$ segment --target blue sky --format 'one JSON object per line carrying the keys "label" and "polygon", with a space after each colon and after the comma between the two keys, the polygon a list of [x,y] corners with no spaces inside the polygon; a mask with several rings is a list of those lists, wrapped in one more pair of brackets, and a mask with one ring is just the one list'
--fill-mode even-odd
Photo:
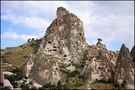
{"label": "blue sky", "polygon": [[26,42],[28,38],[39,38],[43,37],[45,33],[47,28],[56,17],[56,11],[57,7],[62,6],[79,17],[83,22],[84,26],[85,36],[86,40],[90,45],[95,44],[96,44],[97,40],[97,38],[102,38],[108,49],[113,50],[119,50],[123,42],[124,43],[125,43],[127,47],[132,48],[134,41],[134,2],[132,1],[75,1],[24,1],[2,1],[1,4],[1,48],[12,47],[14,47],[22,44]]}

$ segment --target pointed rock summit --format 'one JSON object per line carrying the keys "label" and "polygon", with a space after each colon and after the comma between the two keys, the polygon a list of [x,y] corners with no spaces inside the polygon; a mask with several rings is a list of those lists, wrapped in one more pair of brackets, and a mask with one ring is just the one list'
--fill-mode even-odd
{"label": "pointed rock summit", "polygon": [[120,52],[118,56],[117,65],[116,63],[115,72],[114,78],[115,84],[120,84],[118,85],[123,86],[128,89],[134,89],[134,67],[132,66],[133,62],[132,60],[133,60],[130,54],[129,50],[125,45],[124,43],[121,47]]}
{"label": "pointed rock summit", "polygon": [[126,44],[122,44],[118,58],[118,61],[123,61],[121,60],[126,61],[132,61],[132,57],[131,57],[129,49],[124,45]]}
{"label": "pointed rock summit", "polygon": [[84,37],[84,33],[83,24],[81,20],[76,16],[68,11],[64,8],[62,7],[58,7],[57,10],[57,17],[48,28],[44,37],[44,38],[41,43],[40,47],[38,51],[38,53],[42,53],[55,56],[58,57],[77,57],[79,52],[80,54],[81,52],[81,51],[85,46],[86,41]]}
{"label": "pointed rock summit", "polygon": [[[84,37],[84,33],[83,24],[81,20],[75,15],[71,13],[64,8],[62,7],[58,7],[57,10],[57,18],[53,20],[53,21],[49,27],[47,28],[46,33],[41,42],[37,53],[35,58],[30,60],[27,65],[24,71],[27,71],[26,76],[31,78],[34,81],[42,85],[43,85],[46,83],[57,84],[57,82],[61,79],[59,65],[64,65],[65,67],[65,71],[67,71],[72,72],[76,70],[75,66],[72,65],[79,62],[79,61],[82,57],[83,49],[84,49],[86,45],[86,41]],[[32,56],[31,58],[33,58]]]}
{"label": "pointed rock summit", "polygon": [[133,59],[131,55],[133,52],[132,50],[130,55],[130,53],[128,48],[123,44],[120,50],[120,52],[116,52],[108,50],[100,37],[99,39],[98,37],[96,45],[88,45],[86,42],[84,35],[83,22],[75,15],[69,12],[69,11],[62,7],[58,7],[56,13],[56,18],[55,18],[47,29],[46,32],[39,45],[38,50],[36,53],[29,56],[29,60],[24,68],[24,75],[30,80],[35,83],[42,85],[49,84],[57,86],[58,82],[60,81],[62,86],[63,85],[68,85],[68,87],[73,87],[78,85],[82,85],[80,86],[85,89],[91,88],[91,84],[96,81],[100,81],[118,84],[121,86],[123,86],[128,89],[133,89],[134,79],[134,68]]}

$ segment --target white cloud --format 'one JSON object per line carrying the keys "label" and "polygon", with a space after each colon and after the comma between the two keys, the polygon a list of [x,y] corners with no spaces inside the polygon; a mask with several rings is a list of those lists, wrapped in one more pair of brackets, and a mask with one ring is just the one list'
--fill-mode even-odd
{"label": "white cloud", "polygon": [[4,40],[20,40],[21,42],[21,40],[25,41],[29,39],[30,38],[39,38],[35,35],[28,35],[22,34],[18,34],[14,32],[5,32],[1,34],[1,39]]}
{"label": "white cloud", "polygon": [[134,21],[133,17],[129,16],[122,16],[120,17],[118,16],[109,15],[105,17],[97,16],[92,16],[91,19],[90,17],[91,23],[89,23],[86,30],[87,30],[86,33],[86,38],[94,40],[98,37],[102,38],[106,45],[107,43],[108,47],[111,43],[113,45],[112,41],[113,42],[117,42],[115,41],[122,43],[120,44],[124,43],[130,48],[132,48],[133,44],[134,34],[133,35],[134,31]]}
{"label": "white cloud", "polygon": [[6,2],[2,1],[2,9],[3,7],[2,12],[3,13],[9,14],[10,13],[21,16],[25,16],[27,15],[32,17],[34,16],[39,17],[43,17],[41,18],[46,17],[53,16],[57,15],[55,13],[56,9],[58,6],[62,6],[67,7],[67,6],[66,2],[62,1],[38,1],[40,2],[36,1],[10,1],[12,2],[8,1],[9,2],[5,1]]}
{"label": "white cloud", "polygon": [[80,1],[76,2],[72,1],[38,1],[40,2],[34,1],[24,1],[18,2],[20,1],[4,2],[2,0],[2,19],[7,20],[8,20],[14,24],[23,24],[27,26],[32,28],[36,28],[38,30],[46,30],[46,29],[52,21],[56,16],[56,10],[58,6],[62,6],[66,8],[71,12],[78,16],[83,22],[84,23],[84,27],[86,39],[90,44],[95,44],[98,37],[101,37],[105,43],[106,44],[109,46],[113,45],[115,44],[111,42],[120,42],[121,44],[124,43],[129,47],[131,48],[133,46],[134,30],[134,11],[133,6],[134,8],[133,2],[126,2],[121,1],[117,2],[113,1],[109,2],[103,1],[105,2],[93,1]]}
{"label": "white cloud", "polygon": [[30,17],[22,16],[8,15],[3,15],[2,14],[1,19],[10,21],[12,24],[22,24],[28,27],[37,29],[38,30],[45,31],[48,26],[49,26],[50,22],[49,21],[39,17]]}

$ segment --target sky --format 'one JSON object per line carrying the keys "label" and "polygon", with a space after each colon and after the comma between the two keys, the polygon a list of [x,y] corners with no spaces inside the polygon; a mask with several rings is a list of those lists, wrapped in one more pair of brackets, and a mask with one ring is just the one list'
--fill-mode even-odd
{"label": "sky", "polygon": [[14,47],[22,44],[26,42],[30,38],[40,38],[44,36],[47,28],[56,17],[56,13],[57,7],[63,6],[64,7],[69,11],[74,14],[83,21],[85,36],[87,42],[91,45],[96,44],[97,40],[97,38],[101,38],[103,39],[103,43],[106,45],[107,49],[115,51],[119,50],[122,44],[125,43],[126,46],[130,49],[133,47],[134,43],[134,2],[132,1],[1,1],[1,48],[12,47]]}

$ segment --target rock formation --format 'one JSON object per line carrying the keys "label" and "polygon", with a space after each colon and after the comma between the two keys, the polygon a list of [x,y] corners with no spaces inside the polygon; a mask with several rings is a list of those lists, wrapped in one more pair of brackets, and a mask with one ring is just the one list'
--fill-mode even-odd
{"label": "rock formation", "polygon": [[[59,7],[57,10],[57,17],[47,29],[46,33],[41,43],[40,47],[38,51],[38,53],[42,54],[53,55],[55,57],[61,57],[59,58],[63,57],[67,58],[70,57],[78,57],[78,53],[81,53],[83,48],[84,46],[85,48],[85,42],[86,44],[84,36],[83,24],[82,21],[73,14],[68,11],[64,8],[63,7]],[[79,58],[75,58],[77,59]]]}
{"label": "rock formation", "polygon": [[30,78],[31,78],[38,83],[42,85],[46,84],[44,83],[46,82],[50,82],[52,84],[57,84],[57,83],[60,79],[59,67],[57,61],[59,60],[51,56],[43,55],[45,56],[41,55],[43,56],[39,56],[39,58],[37,57],[35,58],[34,67],[33,65],[32,70],[30,74]]}
{"label": "rock formation", "polygon": [[[83,24],[81,20],[76,16],[68,11],[64,8],[63,7],[59,7],[57,10],[57,17],[47,29],[46,33],[44,37],[41,42],[40,46],[36,55],[35,59],[30,59],[26,66],[25,73],[26,76],[31,78],[40,84],[45,84],[45,82],[49,82],[53,84],[57,84],[57,83],[60,79],[59,63],[62,63],[63,65],[67,65],[69,66],[65,67],[67,71],[72,72],[76,70],[75,68],[76,67],[72,65],[75,63],[78,63],[81,58],[82,58],[81,56],[85,47],[86,43],[84,36]],[[30,72],[30,76],[29,74]]]}
{"label": "rock formation", "polygon": [[131,51],[131,55],[133,58],[133,62],[135,62],[135,45],[134,45]]}
{"label": "rock formation", "polygon": [[[88,86],[84,88],[89,88],[91,87],[89,85],[93,82],[97,81],[112,82],[116,83],[116,84],[120,82],[120,86],[124,84],[122,83],[127,83],[127,85],[123,85],[127,88],[132,88],[133,80],[134,80],[133,76],[134,74],[133,70],[132,58],[127,47],[123,44],[121,48],[120,52],[116,52],[108,50],[105,45],[105,44],[102,43],[102,39],[100,38],[99,37],[96,45],[88,45],[86,42],[84,35],[83,24],[81,20],[75,15],[71,13],[64,8],[60,6],[57,10],[57,15],[56,19],[54,19],[50,26],[47,28],[46,33],[42,39],[37,52],[35,55],[30,55],[29,60],[24,68],[24,73],[26,77],[30,79],[35,83],[42,85],[49,83],[53,85],[57,85],[58,81],[62,81],[62,85],[68,82],[69,84],[67,85],[71,85],[74,83],[85,85]],[[80,78],[78,78],[82,76],[88,79],[84,81]],[[133,51],[131,51],[132,56],[133,55]],[[82,80],[84,82],[79,82]]]}
{"label": "rock formation", "polygon": [[3,85],[4,83],[4,75],[2,70],[0,70],[0,84]]}
{"label": "rock formation", "polygon": [[23,73],[25,77],[28,77],[30,73],[34,63],[33,59],[34,61],[35,56],[31,54],[29,57],[29,61],[27,63],[24,68],[24,72],[23,70],[24,73]]}
{"label": "rock formation", "polygon": [[12,89],[13,89],[13,85],[11,83],[8,79],[5,79],[4,75],[5,75],[3,71],[4,70],[0,70],[0,84],[2,87],[6,87],[6,86],[11,88]]}
{"label": "rock formation", "polygon": [[107,50],[104,44],[102,42],[101,44],[101,39],[98,39],[98,41],[95,47],[94,45],[92,46],[88,46],[88,47],[85,52],[87,52],[85,56],[84,55],[85,59],[85,65],[83,69],[80,74],[88,78],[88,81],[92,82],[96,81],[100,81],[101,80],[107,82],[108,82],[112,81],[112,77],[113,79],[112,74],[114,73],[114,69],[117,58],[116,59],[117,55],[117,54],[111,51]]}
{"label": "rock formation", "polygon": [[123,86],[128,89],[134,89],[134,67],[132,66],[133,62],[132,60],[133,60],[130,54],[129,49],[124,45],[126,44],[123,44],[120,50],[120,54],[119,52],[117,63],[115,68],[114,83],[116,84],[120,84],[118,85]]}

